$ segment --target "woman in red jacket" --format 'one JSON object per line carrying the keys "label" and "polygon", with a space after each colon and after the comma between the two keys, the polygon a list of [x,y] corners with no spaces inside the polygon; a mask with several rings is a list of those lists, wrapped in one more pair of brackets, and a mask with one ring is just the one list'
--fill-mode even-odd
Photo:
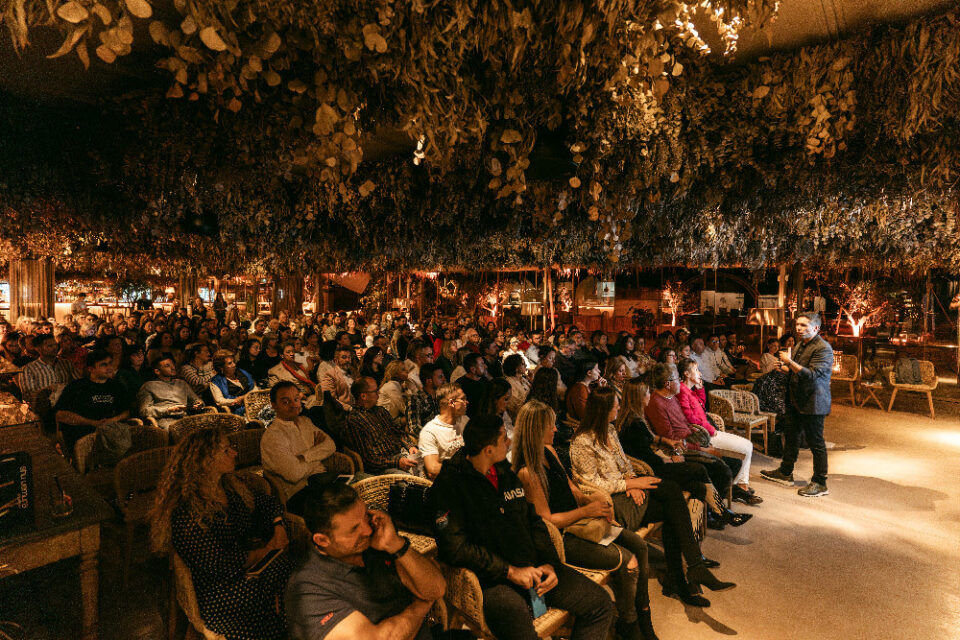
{"label": "woman in red jacket", "polygon": [[710,434],[712,447],[724,451],[733,452],[743,457],[740,469],[735,476],[733,494],[735,500],[748,504],[758,504],[762,499],[755,495],[749,485],[749,475],[753,449],[752,443],[747,439],[732,433],[717,430],[709,420],[705,412],[706,398],[701,372],[696,362],[690,358],[680,361],[679,374],[682,379],[676,397],[687,422],[701,426]]}

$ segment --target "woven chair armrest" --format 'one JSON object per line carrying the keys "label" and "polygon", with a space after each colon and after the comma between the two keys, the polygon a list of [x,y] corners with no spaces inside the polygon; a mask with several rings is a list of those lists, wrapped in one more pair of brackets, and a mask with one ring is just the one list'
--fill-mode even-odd
{"label": "woven chair armrest", "polygon": [[355,473],[353,459],[343,453],[335,452],[322,461],[327,471],[332,472],[336,472],[343,475],[351,475]]}
{"label": "woven chair armrest", "polygon": [[144,421],[138,418],[130,418],[125,421],[126,422],[135,426],[144,426]]}
{"label": "woven chair armrest", "polygon": [[558,528],[546,519],[542,519],[549,533],[552,541],[556,549],[561,562],[565,562],[565,553],[562,534]]}
{"label": "woven chair armrest", "polygon": [[159,423],[155,418],[151,417],[146,417],[144,419],[147,425],[157,428],[162,428],[159,424]]}
{"label": "woven chair armrest", "polygon": [[217,407],[208,406],[204,406],[200,411],[202,413],[211,413],[215,414],[220,412]]}
{"label": "woven chair armrest", "polygon": [[646,462],[630,456],[627,457],[632,466],[635,473],[641,476],[651,476],[655,475],[653,469]]}
{"label": "woven chair armrest", "polygon": [[716,428],[720,431],[725,431],[725,422],[723,418],[719,415],[715,413],[710,412],[706,412],[706,414],[713,422]]}
{"label": "woven chair armrest", "polygon": [[252,420],[247,420],[246,429],[255,429],[266,428],[263,422],[259,420],[254,419]]}
{"label": "woven chair armrest", "polygon": [[442,565],[441,569],[444,575],[447,585],[445,599],[452,607],[470,621],[472,625],[492,637],[492,635],[486,626],[483,611],[483,595],[479,580],[473,572],[467,569],[450,567]]}

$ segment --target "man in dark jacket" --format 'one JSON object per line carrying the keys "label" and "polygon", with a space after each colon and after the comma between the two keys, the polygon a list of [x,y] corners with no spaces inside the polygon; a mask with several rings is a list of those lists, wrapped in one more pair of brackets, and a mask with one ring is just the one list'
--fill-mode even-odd
{"label": "man in dark jacket", "polygon": [[785,425],[785,446],[781,465],[777,470],[761,471],[761,476],[769,480],[792,486],[794,481],[792,472],[799,453],[800,432],[804,433],[813,457],[814,472],[810,482],[797,493],[804,497],[817,497],[829,494],[826,484],[828,465],[827,452],[823,433],[825,416],[831,411],[831,394],[830,387],[834,358],[832,347],[819,335],[821,320],[817,313],[800,313],[796,319],[796,333],[800,341],[792,355],[786,350],[780,352],[780,361],[789,368],[788,389],[788,419]]}
{"label": "man in dark jacket", "polygon": [[470,420],[463,432],[464,447],[445,462],[431,490],[430,501],[440,559],[450,565],[469,569],[476,574],[482,587],[484,616],[493,634],[502,640],[536,640],[530,605],[533,594],[541,595],[546,605],[570,611],[576,618],[571,639],[578,640],[605,638],[613,620],[614,612],[611,600],[601,588],[560,561],[545,524],[527,500],[521,482],[505,460],[508,443],[502,421],[498,416],[482,415]]}

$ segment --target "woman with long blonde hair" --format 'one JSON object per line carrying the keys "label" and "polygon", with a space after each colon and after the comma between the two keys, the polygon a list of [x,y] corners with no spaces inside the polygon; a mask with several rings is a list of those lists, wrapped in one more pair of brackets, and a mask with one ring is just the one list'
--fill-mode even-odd
{"label": "woman with long blonde hair", "polygon": [[[613,510],[607,496],[599,491],[587,496],[572,481],[553,447],[556,417],[552,408],[536,400],[529,400],[518,411],[513,440],[512,466],[523,484],[526,497],[543,519],[550,522],[562,531],[583,518],[605,518],[612,521]],[[566,561],[576,566],[598,570],[613,571],[611,583],[618,609],[617,634],[623,639],[656,640],[651,620],[647,587],[647,547],[643,539],[631,530],[624,529],[608,547],[565,531],[563,538]]]}
{"label": "woman with long blonde hair", "polygon": [[[593,391],[587,399],[585,411],[570,450],[574,478],[579,485],[597,488],[611,495],[617,521],[626,527],[634,530],[653,522],[663,522],[663,540],[668,573],[664,588],[667,595],[678,594],[681,600],[694,606],[709,606],[709,601],[695,593],[696,589],[689,586],[701,584],[715,591],[731,589],[736,584],[719,580],[709,571],[720,564],[703,556],[696,538],[681,487],[674,481],[653,476],[638,476],[625,454],[613,424],[619,415],[620,407],[614,390],[602,387]],[[683,558],[687,563],[687,573],[683,573]]]}
{"label": "woman with long blonde hair", "polygon": [[[708,526],[712,529],[721,530],[728,524],[738,527],[751,518],[752,514],[733,513],[724,506],[720,497],[727,492],[731,482],[731,475],[725,462],[700,455],[694,461],[679,453],[680,442],[658,436],[651,431],[644,416],[651,391],[646,381],[642,379],[633,379],[624,385],[622,406],[615,424],[624,451],[629,455],[641,460],[650,466],[656,476],[672,480],[695,498],[702,499],[708,508]],[[654,450],[661,451],[659,456]]]}
{"label": "woman with long blonde hair", "polygon": [[[260,478],[235,474],[236,452],[222,431],[206,428],[191,432],[174,448],[160,481],[151,515],[151,549],[157,553],[177,552],[190,570],[201,617],[207,627],[231,640],[278,640],[287,636],[281,596],[293,565],[285,552],[288,542],[283,523],[283,506],[268,490]],[[255,574],[249,571],[261,562],[267,564]]]}
{"label": "woman with long blonde hair", "polygon": [[385,368],[383,379],[379,392],[378,405],[386,408],[390,414],[392,419],[396,420],[405,415],[406,403],[405,397],[408,377],[408,371],[405,362],[400,360],[393,360]]}

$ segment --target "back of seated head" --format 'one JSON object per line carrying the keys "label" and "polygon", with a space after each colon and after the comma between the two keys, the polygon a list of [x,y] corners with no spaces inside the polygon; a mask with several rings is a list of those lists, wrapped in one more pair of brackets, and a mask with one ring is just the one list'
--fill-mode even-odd
{"label": "back of seated head", "polygon": [[51,334],[38,334],[34,336],[26,336],[32,339],[32,343],[34,348],[39,348],[43,344],[49,340],[55,340],[55,337]]}
{"label": "back of seated head", "polygon": [[543,345],[538,348],[538,360],[541,360],[547,357],[551,352],[555,351],[554,347],[550,345]]}
{"label": "back of seated head", "polygon": [[463,366],[466,371],[468,371],[476,365],[478,360],[482,360],[482,356],[480,354],[471,352],[471,353],[465,356],[463,360]]}
{"label": "back of seated head", "polygon": [[352,383],[350,389],[351,394],[355,400],[359,398],[360,394],[366,393],[371,389],[371,385],[375,390],[376,386],[376,382],[373,378],[365,376],[361,376]]}
{"label": "back of seated head", "polygon": [[346,331],[344,330],[340,330],[342,331],[339,331],[335,334],[334,341],[338,343],[340,342],[343,336],[348,335]]}
{"label": "back of seated head", "polygon": [[466,368],[466,358],[470,355],[475,353],[469,346],[465,346],[457,349],[457,358],[459,363]]}
{"label": "back of seated head", "polygon": [[328,361],[332,360],[337,349],[337,343],[333,340],[327,340],[329,341],[324,341],[319,345],[318,350],[319,357],[324,361]]}
{"label": "back of seated head", "polygon": [[294,382],[285,380],[276,383],[270,390],[270,399],[272,404],[275,404],[279,393],[286,389],[299,389]]}
{"label": "back of seated head", "polygon": [[650,369],[651,385],[653,389],[661,389],[665,388],[672,373],[670,367],[663,363],[657,363]]}
{"label": "back of seated head", "polygon": [[[344,513],[354,506],[360,499],[359,495],[353,487],[339,482],[327,482],[321,485],[311,480],[304,505],[303,517],[307,527],[312,534],[330,534],[333,518],[337,515]],[[323,474],[325,480],[328,474]]]}
{"label": "back of seated head", "polygon": [[719,334],[715,333],[711,333],[708,337],[706,341],[708,343],[716,337],[719,341]]}
{"label": "back of seated head", "polygon": [[597,360],[587,359],[586,360],[582,360],[577,363],[576,373],[575,377],[576,381],[582,381],[593,368],[598,366]]}
{"label": "back of seated head", "polygon": [[503,428],[503,421],[499,416],[491,415],[478,415],[470,420],[467,424],[462,435],[464,442],[464,451],[467,456],[477,456],[486,446],[496,445]]}
{"label": "back of seated head", "polygon": [[420,366],[419,373],[419,377],[422,383],[426,382],[427,380],[431,379],[436,370],[440,369],[439,365],[431,362],[427,362]]}
{"label": "back of seated head", "polygon": [[682,358],[676,366],[680,376],[682,382],[684,373],[693,366],[698,366],[695,360],[691,358]]}
{"label": "back of seated head", "polygon": [[352,354],[355,351],[353,346],[336,345],[335,351],[336,353],[343,352],[348,352]]}
{"label": "back of seated head", "polygon": [[[488,338],[481,340],[479,345],[479,349],[480,353],[486,353],[491,345],[495,343],[495,340]],[[463,348],[468,348],[467,346]]]}
{"label": "back of seated head", "polygon": [[12,331],[5,334],[3,340],[4,344],[11,342],[18,342],[21,337],[20,332],[16,331]]}
{"label": "back of seated head", "polygon": [[737,337],[737,332],[735,331],[729,331],[725,333],[724,336],[728,338],[731,336]]}
{"label": "back of seated head", "polygon": [[101,348],[96,348],[86,355],[85,362],[86,368],[90,368],[106,360],[112,360],[113,356],[107,351]]}
{"label": "back of seated head", "polygon": [[519,354],[512,354],[505,359],[503,365],[503,372],[505,376],[512,376],[517,375],[518,371],[524,363],[523,357]]}
{"label": "back of seated head", "polygon": [[204,343],[190,343],[185,350],[184,354],[187,363],[191,362],[196,356],[201,349],[206,348],[210,348]]}

